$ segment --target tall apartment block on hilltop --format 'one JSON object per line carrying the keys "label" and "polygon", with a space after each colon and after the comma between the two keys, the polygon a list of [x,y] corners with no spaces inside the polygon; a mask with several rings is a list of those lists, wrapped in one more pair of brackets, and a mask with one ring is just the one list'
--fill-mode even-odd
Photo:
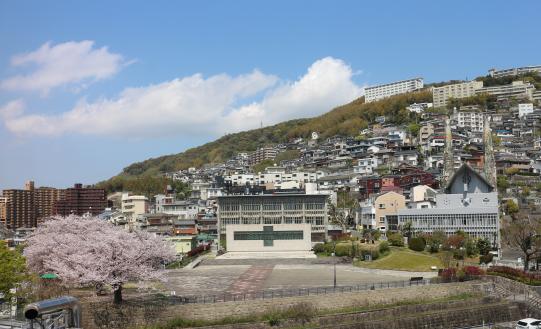
{"label": "tall apartment block on hilltop", "polygon": [[534,66],[529,66],[514,68],[498,70],[494,69],[490,69],[488,72],[491,77],[498,78],[508,76],[515,76],[524,74],[529,73],[541,73],[541,65],[536,65]]}
{"label": "tall apartment block on hilltop", "polygon": [[449,98],[464,98],[468,97],[475,96],[477,90],[483,87],[483,81],[470,81],[462,83],[446,85],[441,87],[436,87],[432,88],[433,97],[433,101],[434,107],[441,107],[446,106]]}
{"label": "tall apartment block on hilltop", "polygon": [[423,78],[415,78],[411,79],[384,84],[365,88],[365,102],[371,102],[395,95],[401,94],[418,90],[423,88]]}

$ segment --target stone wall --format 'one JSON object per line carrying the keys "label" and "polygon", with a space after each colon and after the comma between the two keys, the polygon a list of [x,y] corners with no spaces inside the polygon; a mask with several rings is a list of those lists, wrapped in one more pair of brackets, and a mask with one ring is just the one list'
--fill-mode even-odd
{"label": "stone wall", "polygon": [[350,307],[367,307],[374,305],[394,304],[400,302],[416,302],[424,300],[437,299],[464,293],[481,291],[478,283],[472,282],[455,283],[364,291],[360,292],[336,293],[320,295],[291,297],[257,300],[200,304],[168,305],[164,303],[154,302],[128,301],[119,308],[103,303],[83,303],[83,323],[85,329],[110,328],[126,328],[149,323],[166,322],[171,319],[176,318],[211,320],[216,320],[228,317],[243,317],[267,312],[273,309],[282,309],[304,302],[309,303],[319,310],[338,310]]}

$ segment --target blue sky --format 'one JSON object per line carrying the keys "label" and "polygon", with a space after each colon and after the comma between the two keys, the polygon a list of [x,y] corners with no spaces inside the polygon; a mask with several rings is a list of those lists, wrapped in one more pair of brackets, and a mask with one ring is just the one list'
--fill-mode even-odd
{"label": "blue sky", "polygon": [[362,94],[362,86],[421,76],[428,82],[470,78],[486,74],[487,69],[541,64],[538,17],[541,7],[540,1],[365,1],[269,1],[265,3],[250,1],[50,1],[1,1],[0,7],[0,188],[22,187],[25,180],[34,179],[37,185],[65,187],[77,182],[91,184],[116,174],[132,162],[166,154],[176,153],[212,140],[226,133],[323,113]]}

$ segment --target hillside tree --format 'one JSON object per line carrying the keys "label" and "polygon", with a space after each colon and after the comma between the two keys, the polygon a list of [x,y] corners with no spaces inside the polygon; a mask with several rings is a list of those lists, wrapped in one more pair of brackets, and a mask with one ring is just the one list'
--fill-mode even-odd
{"label": "hillside tree", "polygon": [[4,297],[5,300],[9,301],[12,297],[12,289],[17,287],[21,283],[27,279],[25,261],[24,257],[16,250],[10,250],[4,241],[0,241],[0,292]]}
{"label": "hillside tree", "polygon": [[534,259],[541,256],[541,223],[538,218],[532,218],[528,215],[523,215],[521,216],[516,216],[511,220],[504,221],[501,229],[503,241],[512,248],[518,249],[523,253],[524,259],[524,270],[528,270],[530,260]]}

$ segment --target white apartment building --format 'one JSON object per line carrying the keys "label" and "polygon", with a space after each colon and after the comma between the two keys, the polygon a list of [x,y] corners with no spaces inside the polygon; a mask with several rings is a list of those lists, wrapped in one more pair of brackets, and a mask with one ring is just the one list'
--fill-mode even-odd
{"label": "white apartment building", "polygon": [[456,115],[457,126],[468,129],[473,132],[483,132],[484,124],[484,114],[479,112],[471,112],[459,111]]}
{"label": "white apartment building", "polygon": [[450,98],[463,98],[470,97],[475,95],[477,90],[483,87],[483,81],[469,81],[469,82],[447,85],[440,87],[436,87],[432,88],[433,97],[433,101],[434,107],[442,107],[447,105],[447,100]]}
{"label": "white apartment building", "polygon": [[498,100],[507,99],[511,97],[518,97],[533,100],[533,95],[535,88],[532,84],[521,81],[513,81],[511,84],[505,85],[486,87],[481,88],[476,90],[477,94],[487,93],[491,95],[495,95]]}
{"label": "white apartment building", "polygon": [[417,90],[422,89],[424,85],[423,78],[416,78],[412,79],[394,82],[386,84],[368,87],[365,88],[365,101],[366,103],[374,101],[395,95],[411,92]]}
{"label": "white apartment building", "polygon": [[196,203],[184,200],[176,200],[174,196],[168,196],[160,194],[155,196],[156,204],[156,213],[162,213],[166,214],[177,215],[179,219],[192,219],[196,217],[200,209],[199,205]]}
{"label": "white apartment building", "polygon": [[247,183],[250,185],[254,185],[255,181],[255,178],[253,174],[234,174],[232,175],[226,176],[225,175],[224,180],[226,184],[230,184],[234,186],[243,186],[247,185]]}
{"label": "white apartment building", "polygon": [[541,73],[541,65],[538,65],[534,66],[528,66],[515,68],[505,69],[501,70],[491,69],[488,71],[490,76],[496,78],[507,76],[514,76],[529,73]]}
{"label": "white apartment building", "polygon": [[533,113],[534,110],[533,105],[532,103],[521,103],[523,104],[518,104],[519,117],[524,117],[525,115]]}
{"label": "white apartment building", "polygon": [[372,175],[376,168],[381,164],[382,164],[380,160],[376,157],[374,156],[370,156],[372,157],[366,157],[358,159],[357,164],[357,165],[353,167],[353,169],[354,173],[362,175]]}
{"label": "white apartment building", "polygon": [[414,103],[405,108],[411,112],[417,113],[419,114],[425,111],[426,109],[431,108],[433,107],[433,103]]}
{"label": "white apartment building", "polygon": [[121,211],[126,220],[130,222],[135,221],[138,215],[145,213],[148,213],[149,209],[149,201],[147,197],[140,195],[132,195],[128,193],[123,193],[121,199]]}

